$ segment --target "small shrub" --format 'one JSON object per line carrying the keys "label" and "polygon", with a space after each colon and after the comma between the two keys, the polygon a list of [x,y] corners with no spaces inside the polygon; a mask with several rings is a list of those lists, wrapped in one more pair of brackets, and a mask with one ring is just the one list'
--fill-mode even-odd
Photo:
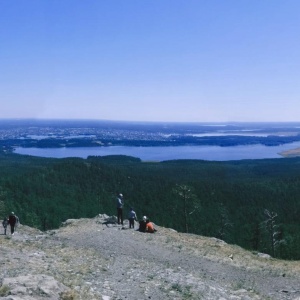
{"label": "small shrub", "polygon": [[3,297],[8,296],[9,294],[10,288],[6,285],[2,285],[0,288],[0,296]]}
{"label": "small shrub", "polygon": [[172,284],[172,289],[178,291],[178,292],[182,292],[183,290],[181,286],[177,283],[173,283],[175,284]]}
{"label": "small shrub", "polygon": [[78,296],[78,294],[73,290],[69,290],[71,291],[67,291],[60,294],[60,300],[74,300],[79,299]]}

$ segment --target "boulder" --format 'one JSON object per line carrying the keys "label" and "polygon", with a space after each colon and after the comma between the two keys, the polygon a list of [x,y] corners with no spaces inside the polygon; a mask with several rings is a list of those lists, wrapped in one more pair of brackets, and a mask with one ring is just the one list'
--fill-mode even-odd
{"label": "boulder", "polygon": [[18,300],[19,299],[47,299],[56,300],[60,298],[60,294],[69,290],[66,286],[54,279],[54,277],[42,274],[36,275],[19,276],[12,278],[3,278],[3,286],[7,286],[9,289],[9,293],[10,295],[2,299]]}

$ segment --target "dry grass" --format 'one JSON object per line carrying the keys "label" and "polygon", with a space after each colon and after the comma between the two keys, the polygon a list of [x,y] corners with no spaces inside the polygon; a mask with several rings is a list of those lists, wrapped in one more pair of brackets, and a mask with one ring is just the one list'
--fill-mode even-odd
{"label": "dry grass", "polygon": [[272,258],[268,259],[259,257],[256,253],[244,249],[238,246],[228,244],[221,240],[190,234],[179,233],[165,228],[158,229],[163,232],[167,237],[165,243],[182,251],[199,256],[203,256],[214,261],[222,262],[237,266],[237,267],[250,269],[256,271],[266,270],[271,274],[277,275],[282,274],[290,275],[300,277],[300,261],[289,261]]}
{"label": "dry grass", "polygon": [[79,294],[75,291],[74,290],[70,290],[70,291],[63,292],[60,296],[60,300],[76,300],[80,299],[80,298]]}

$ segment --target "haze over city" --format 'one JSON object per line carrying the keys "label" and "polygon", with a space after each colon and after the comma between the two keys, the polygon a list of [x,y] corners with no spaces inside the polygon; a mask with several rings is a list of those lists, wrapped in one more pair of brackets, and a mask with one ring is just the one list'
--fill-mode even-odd
{"label": "haze over city", "polygon": [[299,39],[300,23],[300,2],[295,0],[249,1],[181,1],[177,0],[149,1],[93,1],[65,0],[25,1],[0,1],[0,95],[1,103],[0,118],[75,119],[122,120],[131,121],[210,122],[282,122],[299,120],[300,70],[300,43]]}

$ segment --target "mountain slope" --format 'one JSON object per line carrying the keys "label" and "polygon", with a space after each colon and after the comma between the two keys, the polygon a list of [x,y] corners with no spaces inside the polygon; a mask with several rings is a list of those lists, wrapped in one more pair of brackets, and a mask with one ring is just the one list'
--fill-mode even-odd
{"label": "mountain slope", "polygon": [[[0,246],[1,282],[6,284],[0,288],[0,299],[12,300],[23,299],[101,299],[105,300],[120,299],[236,299],[297,299],[300,295],[300,262],[283,261],[261,256],[257,253],[252,253],[214,238],[208,238],[190,234],[179,233],[171,229],[155,226],[158,230],[155,234],[141,233],[128,228],[126,222],[123,229],[118,225],[106,221],[112,219],[103,214],[91,219],[67,220],[60,229],[43,233],[29,227],[20,225],[14,237],[0,235]],[[8,278],[18,278],[29,274],[41,277],[31,277],[32,288],[21,283],[13,285]],[[55,287],[56,295],[47,293],[47,288],[41,289],[32,284],[39,279],[39,286],[50,285]]]}

